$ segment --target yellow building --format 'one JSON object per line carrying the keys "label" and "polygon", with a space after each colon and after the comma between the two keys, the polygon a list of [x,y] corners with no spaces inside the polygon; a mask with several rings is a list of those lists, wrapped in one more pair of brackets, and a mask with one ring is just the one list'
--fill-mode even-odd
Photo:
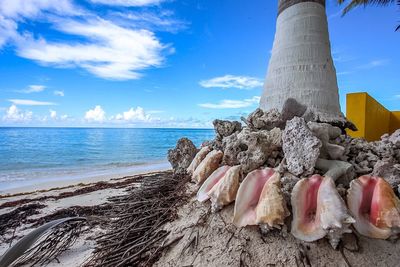
{"label": "yellow building", "polygon": [[400,111],[390,111],[365,92],[358,93],[347,94],[346,105],[346,115],[347,119],[354,123],[358,129],[358,131],[347,130],[348,134],[353,137],[360,137],[364,138],[368,141],[374,141],[379,140],[382,135],[386,133],[392,133],[400,128]]}

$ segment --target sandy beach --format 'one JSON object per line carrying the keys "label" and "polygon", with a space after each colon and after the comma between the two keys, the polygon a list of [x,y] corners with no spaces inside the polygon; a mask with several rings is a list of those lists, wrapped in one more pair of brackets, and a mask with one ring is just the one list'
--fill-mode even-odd
{"label": "sandy beach", "polygon": [[[99,208],[108,203],[108,198],[124,195],[127,188],[141,185],[135,182],[137,178],[144,178],[151,175],[156,176],[161,176],[169,171],[166,170],[160,171],[144,173],[121,177],[112,177],[99,181],[99,177],[83,180],[78,183],[73,183],[77,181],[59,181],[54,183],[40,184],[33,187],[37,190],[28,192],[28,188],[22,187],[18,189],[14,189],[6,194],[0,196],[0,220],[2,224],[0,230],[0,256],[13,244],[20,238],[32,231],[36,227],[47,221],[72,216],[94,216],[101,217],[102,214]],[[78,239],[75,244],[59,257],[57,261],[50,263],[49,266],[79,266],[83,264],[91,254],[96,245],[94,238],[104,231],[100,223],[86,230]]]}
{"label": "sandy beach", "polygon": [[[233,203],[218,213],[210,213],[210,203],[198,203],[195,197],[197,185],[186,182],[185,189],[186,200],[176,207],[177,218],[163,225],[162,230],[170,234],[159,244],[162,253],[153,266],[311,266],[396,266],[400,259],[398,252],[400,244],[384,240],[375,240],[366,238],[356,234],[345,235],[342,245],[336,250],[332,249],[326,239],[311,243],[302,242],[296,239],[287,231],[273,231],[266,235],[262,235],[257,226],[240,229],[232,225]],[[52,219],[68,216],[91,216],[101,218],[101,207],[107,205],[109,197],[124,195],[128,187],[139,187],[140,183],[135,183],[135,179],[152,175],[161,177],[169,173],[164,171],[150,173],[110,180],[102,182],[73,185],[63,188],[44,190],[40,192],[25,193],[21,195],[2,196],[0,200],[0,218],[5,216],[14,210],[27,205],[38,204],[43,205],[26,217],[21,213],[17,216],[23,216],[17,225],[2,230],[0,250],[0,254],[4,253],[10,245],[10,238],[13,238],[12,245],[19,238],[31,231],[36,223],[43,223],[43,219],[50,215]],[[93,226],[83,232],[72,246],[53,261],[47,266],[83,266],[90,258],[97,245],[95,239],[106,231],[99,218],[100,223]],[[95,207],[91,215],[80,210],[78,207]],[[25,200],[29,200],[23,204],[16,204]],[[34,200],[40,198],[44,199],[39,201]]]}

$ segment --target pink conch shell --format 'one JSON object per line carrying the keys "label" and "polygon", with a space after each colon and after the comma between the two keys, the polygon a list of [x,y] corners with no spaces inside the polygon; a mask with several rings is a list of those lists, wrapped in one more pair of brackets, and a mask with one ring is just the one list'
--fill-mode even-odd
{"label": "pink conch shell", "polygon": [[210,198],[208,194],[209,191],[224,177],[227,172],[231,167],[226,165],[221,167],[220,167],[211,174],[206,180],[200,188],[197,194],[197,199],[199,202],[203,202],[209,199]]}
{"label": "pink conch shell", "polygon": [[209,146],[204,146],[206,147],[202,147],[198,153],[196,155],[191,163],[187,169],[187,171],[189,174],[193,174],[195,170],[201,162],[207,155],[211,150]]}
{"label": "pink conch shell", "polygon": [[308,242],[316,241],[328,235],[331,245],[336,248],[343,234],[352,232],[349,228],[350,224],[354,223],[354,219],[350,216],[343,200],[338,193],[332,178],[328,177],[323,177],[319,175],[313,175],[312,177],[300,180],[293,189],[291,199],[293,211],[293,219],[291,233],[298,239]]}
{"label": "pink conch shell", "polygon": [[193,175],[192,179],[198,183],[199,184],[203,183],[214,171],[218,168],[223,156],[223,152],[214,150],[207,154],[207,155],[204,159],[199,165],[194,172]]}
{"label": "pink conch shell", "polygon": [[234,217],[233,222],[236,226],[241,227],[248,225],[256,225],[256,209],[261,193],[266,182],[275,174],[275,170],[268,168],[251,171],[249,174],[248,174],[239,187],[236,199],[234,210]]}
{"label": "pink conch shell", "polygon": [[218,181],[215,185],[208,193],[212,203],[212,210],[213,212],[217,211],[221,209],[226,205],[230,204],[231,202],[235,201],[237,192],[239,187],[239,183],[241,172],[241,166],[234,166],[229,169],[225,174],[223,178]]}
{"label": "pink conch shell", "polygon": [[266,232],[275,227],[276,228],[280,229],[284,222],[285,218],[291,214],[287,208],[287,206],[281,188],[280,177],[279,173],[275,173],[268,179],[264,186],[260,196],[258,204],[256,208],[256,223],[260,225],[262,231]]}
{"label": "pink conch shell", "polygon": [[378,177],[362,176],[351,182],[347,197],[348,205],[356,220],[354,227],[362,235],[373,238],[382,239],[393,238],[397,236],[400,231],[400,200],[398,199],[390,185],[383,179]]}

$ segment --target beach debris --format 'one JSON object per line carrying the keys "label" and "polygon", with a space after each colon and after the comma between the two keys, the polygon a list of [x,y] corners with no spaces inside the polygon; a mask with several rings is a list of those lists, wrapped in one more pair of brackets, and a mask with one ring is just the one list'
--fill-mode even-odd
{"label": "beach debris", "polygon": [[395,194],[390,184],[380,177],[366,176],[362,176],[351,182],[347,197],[348,206],[356,220],[354,226],[357,231],[362,235],[372,238],[380,239],[397,238],[400,231],[400,201]]}
{"label": "beach debris", "polygon": [[174,170],[174,173],[179,174],[184,174],[197,153],[197,149],[193,143],[192,141],[187,138],[182,138],[178,140],[178,141],[175,148],[173,149],[168,150],[168,160]]}
{"label": "beach debris", "polygon": [[302,118],[296,117],[286,123],[286,127],[283,133],[282,138],[283,145],[282,146],[287,165],[287,169],[293,174],[297,176],[302,175],[308,175],[313,173],[315,164],[320,154],[320,149],[322,145],[321,141],[316,137],[308,127],[304,119]]}
{"label": "beach debris", "polygon": [[200,149],[200,150],[196,155],[192,161],[187,169],[187,173],[191,175],[192,175],[195,170],[201,162],[207,155],[211,150],[212,149],[208,146],[205,146]]}
{"label": "beach debris", "polygon": [[[82,222],[86,222],[86,218],[78,217],[70,217],[51,221],[41,226],[31,232],[22,238],[4,253],[0,259],[0,267],[6,267],[12,264],[17,264],[17,260],[21,265],[29,263],[32,267],[36,264],[42,264],[50,262],[58,256],[62,252],[72,245],[76,239],[76,237],[63,233],[61,235],[57,229],[64,224],[74,222],[79,222],[79,224],[73,226],[68,232],[76,229],[77,225],[80,226]],[[38,243],[35,247],[31,248],[41,237],[46,234],[49,236],[43,241]],[[48,248],[44,251],[43,253],[43,248]],[[40,256],[37,254],[41,252]]]}
{"label": "beach debris", "polygon": [[270,168],[256,170],[249,173],[240,185],[237,195],[234,210],[234,214],[233,223],[238,227],[244,227],[248,225],[255,225],[259,224],[263,231],[267,231],[274,227],[279,229],[283,223],[284,220],[289,214],[281,189],[280,180],[280,174]]}
{"label": "beach debris", "polygon": [[344,233],[351,233],[350,225],[356,221],[350,215],[344,201],[340,196],[331,177],[323,177],[319,175],[314,175],[309,178],[305,178],[299,181],[293,189],[292,194],[291,201],[293,216],[291,234],[302,241],[312,242],[323,238],[327,236],[332,247],[336,249],[341,238]]}
{"label": "beach debris", "polygon": [[204,202],[210,198],[208,194],[211,189],[222,179],[223,179],[228,170],[232,167],[225,165],[224,165],[215,170],[205,181],[200,188],[197,193],[197,197],[196,197],[199,202]]}
{"label": "beach debris", "polygon": [[152,266],[157,260],[163,252],[167,248],[168,236],[170,232],[163,229],[164,224],[177,218],[177,206],[185,202],[188,196],[184,192],[184,188],[189,180],[189,176],[182,176],[174,175],[170,172],[166,172],[155,175],[146,176],[142,181],[140,187],[133,187],[128,190],[126,194],[114,197],[109,200],[116,209],[111,210],[108,216],[115,219],[109,221],[105,233],[96,238],[97,245],[91,257],[87,262],[85,266],[100,266],[104,267],[127,266]]}
{"label": "beach debris", "polygon": [[220,210],[225,206],[235,201],[240,182],[239,182],[241,174],[241,165],[231,167],[225,174],[224,177],[217,182],[208,193],[212,204],[211,207],[213,213]]}
{"label": "beach debris", "polygon": [[214,150],[207,154],[207,155],[204,159],[199,165],[196,169],[193,174],[192,179],[194,181],[198,184],[202,184],[219,166],[223,156],[223,152],[221,151]]}

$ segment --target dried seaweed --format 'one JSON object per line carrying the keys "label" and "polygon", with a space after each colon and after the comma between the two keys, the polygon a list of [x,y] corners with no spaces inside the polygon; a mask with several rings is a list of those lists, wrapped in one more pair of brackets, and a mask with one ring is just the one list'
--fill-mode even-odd
{"label": "dried seaweed", "polygon": [[111,222],[107,233],[97,238],[97,247],[91,259],[87,262],[86,266],[102,266],[106,267],[129,266],[149,266],[157,260],[162,250],[166,248],[163,244],[168,233],[161,228],[163,224],[176,218],[176,206],[185,200],[182,194],[183,188],[188,179],[182,177],[174,176],[170,173],[165,173],[163,176],[157,175],[146,177],[139,188],[132,188],[127,195],[109,198],[115,208],[108,216],[116,219]]}

